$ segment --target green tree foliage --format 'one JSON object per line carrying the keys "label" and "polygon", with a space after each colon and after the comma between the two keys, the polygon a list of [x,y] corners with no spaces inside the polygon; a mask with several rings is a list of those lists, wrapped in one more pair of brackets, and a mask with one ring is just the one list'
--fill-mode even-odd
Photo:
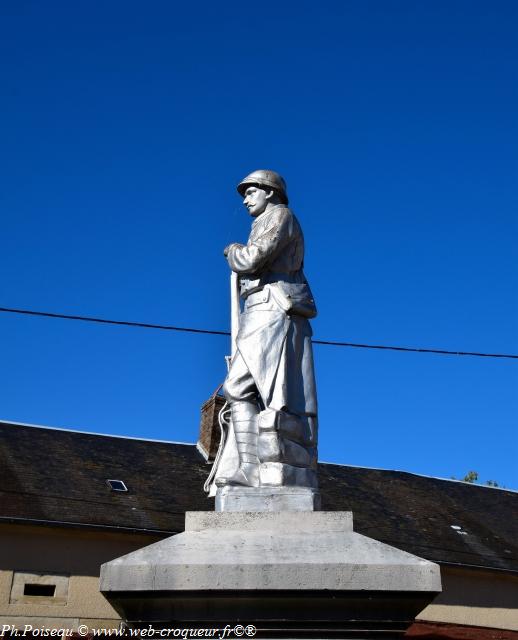
{"label": "green tree foliage", "polygon": [[463,479],[463,481],[472,484],[476,482],[478,480],[479,476],[478,472],[471,470],[472,471],[468,471],[468,472]]}
{"label": "green tree foliage", "polygon": [[[462,480],[462,481],[467,483],[472,484],[478,483],[479,475],[477,471],[469,470]],[[491,487],[495,487],[506,488],[505,486],[501,486],[497,481],[493,480],[487,480],[484,485]],[[457,480],[456,476],[451,476],[451,480]]]}

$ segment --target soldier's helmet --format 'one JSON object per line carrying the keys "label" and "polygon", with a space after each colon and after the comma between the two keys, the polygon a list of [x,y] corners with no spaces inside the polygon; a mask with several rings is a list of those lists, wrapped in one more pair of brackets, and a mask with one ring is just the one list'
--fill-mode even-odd
{"label": "soldier's helmet", "polygon": [[276,172],[269,170],[256,170],[245,177],[237,186],[237,190],[241,196],[244,196],[247,188],[252,185],[274,189],[280,197],[283,204],[288,204],[288,200],[286,184],[283,178]]}

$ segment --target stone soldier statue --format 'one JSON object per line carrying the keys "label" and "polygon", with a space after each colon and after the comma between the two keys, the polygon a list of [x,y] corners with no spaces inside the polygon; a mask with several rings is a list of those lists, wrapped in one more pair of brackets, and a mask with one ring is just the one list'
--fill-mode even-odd
{"label": "stone soldier statue", "polygon": [[228,434],[213,477],[217,487],[236,485],[254,487],[292,485],[316,488],[317,437],[317,404],[311,338],[312,332],[308,320],[316,315],[315,303],[303,272],[304,242],[299,222],[289,208],[285,180],[278,174],[269,170],[258,170],[247,176],[237,187],[250,214],[254,219],[247,244],[230,243],[224,250],[230,269],[238,274],[243,309],[240,315],[236,349],[223,389],[231,414]]}

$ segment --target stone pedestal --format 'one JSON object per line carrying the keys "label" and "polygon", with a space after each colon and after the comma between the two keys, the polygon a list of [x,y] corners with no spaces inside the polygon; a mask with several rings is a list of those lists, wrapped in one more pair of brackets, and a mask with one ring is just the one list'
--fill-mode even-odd
{"label": "stone pedestal", "polygon": [[223,627],[239,624],[256,626],[258,638],[400,638],[418,613],[441,591],[439,566],[354,532],[351,512],[226,512],[187,512],[185,532],[169,538],[105,564],[101,570],[101,591],[124,619],[138,628],[150,623],[154,628],[173,627]]}

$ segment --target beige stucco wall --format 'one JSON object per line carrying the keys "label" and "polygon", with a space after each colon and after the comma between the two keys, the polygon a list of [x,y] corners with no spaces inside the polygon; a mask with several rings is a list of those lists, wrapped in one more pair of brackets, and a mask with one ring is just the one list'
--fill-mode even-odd
{"label": "beige stucco wall", "polygon": [[443,591],[419,616],[419,620],[434,622],[446,622],[457,624],[469,625],[518,631],[518,576],[509,575],[502,572],[454,568],[443,565],[441,572]]}
{"label": "beige stucco wall", "polygon": [[[157,541],[158,537],[126,533],[113,533],[41,526],[28,526],[3,523],[0,527],[0,625],[13,624],[22,629],[26,623],[34,627],[59,628],[65,627],[76,629],[80,623],[96,628],[108,625],[117,626],[119,617],[99,591],[99,569],[101,564],[110,560]],[[19,602],[10,602],[14,572],[27,572],[68,577],[68,593],[65,604],[59,598],[57,603],[52,602],[52,598],[12,598]]]}

